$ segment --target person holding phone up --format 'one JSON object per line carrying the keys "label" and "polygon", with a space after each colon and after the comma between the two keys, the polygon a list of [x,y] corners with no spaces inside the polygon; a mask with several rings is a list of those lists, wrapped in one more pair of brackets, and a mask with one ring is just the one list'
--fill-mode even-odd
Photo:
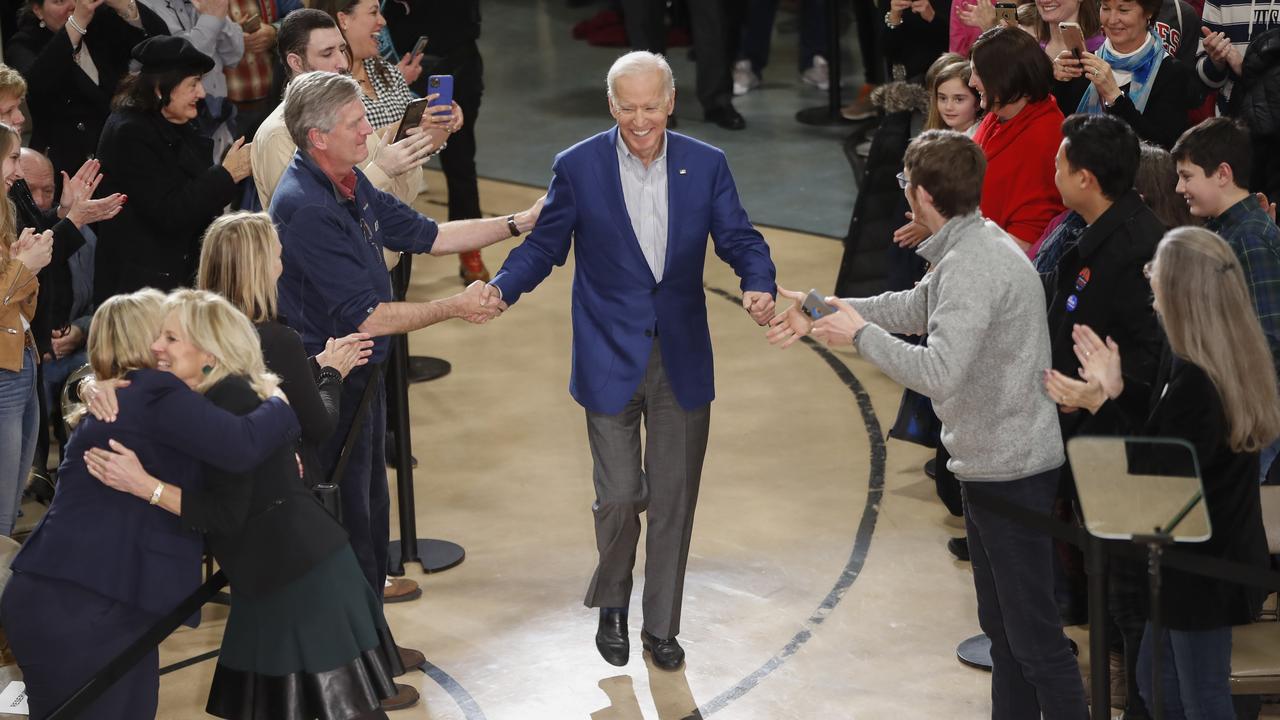
{"label": "person holding phone up", "polygon": [[1080,48],[1083,39],[1077,26],[1064,23],[1063,33],[1075,46],[1062,51],[1054,59],[1054,94],[1063,113],[1113,114],[1127,122],[1141,139],[1169,149],[1188,125],[1188,111],[1200,102],[1200,84],[1195,81],[1189,68],[1169,54],[1153,28],[1162,0],[1101,0],[1100,18],[1106,39],[1096,54]]}

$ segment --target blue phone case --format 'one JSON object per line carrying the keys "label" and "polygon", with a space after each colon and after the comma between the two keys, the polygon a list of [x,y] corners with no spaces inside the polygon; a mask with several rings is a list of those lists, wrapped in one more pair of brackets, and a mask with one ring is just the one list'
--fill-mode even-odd
{"label": "blue phone case", "polygon": [[440,97],[433,101],[429,109],[441,108],[442,109],[449,109],[453,101],[453,83],[454,79],[452,75],[432,75],[428,77],[427,88],[427,95],[439,93]]}

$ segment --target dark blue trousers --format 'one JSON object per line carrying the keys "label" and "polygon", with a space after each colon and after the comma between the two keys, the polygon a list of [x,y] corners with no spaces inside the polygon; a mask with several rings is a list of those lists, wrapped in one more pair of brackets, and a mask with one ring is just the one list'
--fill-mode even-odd
{"label": "dark blue trousers", "polygon": [[[125,603],[118,602],[73,583],[15,571],[0,600],[0,622],[4,627],[12,650],[23,673],[32,720],[41,720],[57,708],[106,664],[153,625],[159,618]],[[120,679],[97,701],[80,715],[95,720],[144,720],[156,717],[159,680],[158,652],[154,649]]]}
{"label": "dark blue trousers", "polygon": [[962,482],[967,535],[975,584],[980,628],[992,641],[992,720],[1023,720],[1042,717],[1046,720],[1083,720],[1088,716],[1082,678],[1075,658],[1064,635],[1054,595],[1054,553],[1051,537],[970,503],[971,492],[987,493],[1045,516],[1050,516],[1057,490],[1059,471],[1055,470],[1015,480],[995,482]]}
{"label": "dark blue trousers", "polygon": [[[385,380],[379,380],[354,443],[343,476],[338,480],[343,516],[342,521],[362,570],[377,597],[381,598],[388,565],[389,521],[390,500],[385,460],[386,411],[385,406]],[[326,478],[330,475],[338,460],[366,387],[375,375],[374,366],[366,365],[352,370],[343,383],[340,413],[337,429],[322,454]]]}

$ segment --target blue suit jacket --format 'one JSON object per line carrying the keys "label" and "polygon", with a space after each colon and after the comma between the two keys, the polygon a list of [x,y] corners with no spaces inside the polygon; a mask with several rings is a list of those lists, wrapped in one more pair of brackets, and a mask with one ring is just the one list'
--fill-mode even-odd
{"label": "blue suit jacket", "polygon": [[118,390],[119,416],[115,423],[103,423],[87,415],[72,434],[59,473],[55,496],[48,510],[12,563],[14,570],[72,582],[107,597],[158,615],[170,611],[200,584],[203,537],[183,527],[178,517],[130,494],[113,490],[88,474],[83,457],[89,448],[105,448],[113,438],[135,452],[149,474],[189,492],[201,486],[200,461],[237,471],[246,471],[298,436],[298,424],[292,408],[278,400],[269,400],[243,418],[221,409],[188,388],[172,374],[150,369],[129,372],[130,386]]}
{"label": "blue suit jacket", "polygon": [[775,269],[763,237],[753,228],[740,202],[725,156],[721,150],[674,132],[666,132],[669,217],[667,249],[662,281],[657,283],[635,237],[624,200],[616,148],[617,126],[559,153],[553,165],[553,177],[538,224],[522,244],[513,250],[494,281],[509,305],[537,286],[555,266],[565,264],[571,244],[576,255],[572,299],[573,345],[570,394],[589,411],[610,414],[620,413],[643,380],[655,333],[660,337],[663,364],[679,404],[686,409],[698,408],[714,399],[713,362],[703,283],[707,236],[712,237],[716,254],[734,269],[743,291],[775,292]]}

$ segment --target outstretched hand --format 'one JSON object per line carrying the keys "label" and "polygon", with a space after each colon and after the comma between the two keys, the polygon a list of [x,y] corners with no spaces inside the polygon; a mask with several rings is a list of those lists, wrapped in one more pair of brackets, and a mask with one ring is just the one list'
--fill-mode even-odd
{"label": "outstretched hand", "polygon": [[838,312],[822,317],[814,324],[813,337],[829,346],[852,345],[855,336],[867,323],[857,311],[843,299],[834,296],[824,299],[827,303],[837,308]]}
{"label": "outstretched hand", "polygon": [[500,294],[495,287],[482,281],[474,281],[464,291],[450,298],[454,304],[455,317],[459,317],[474,324],[482,324],[502,314],[507,308],[506,303],[501,300]]}
{"label": "outstretched hand", "polygon": [[779,346],[784,349],[790,346],[811,332],[813,327],[813,322],[802,310],[802,306],[806,293],[789,290],[779,285],[777,289],[779,297],[791,300],[793,304],[781,313],[775,314],[769,323],[771,329],[765,334],[770,344]]}

